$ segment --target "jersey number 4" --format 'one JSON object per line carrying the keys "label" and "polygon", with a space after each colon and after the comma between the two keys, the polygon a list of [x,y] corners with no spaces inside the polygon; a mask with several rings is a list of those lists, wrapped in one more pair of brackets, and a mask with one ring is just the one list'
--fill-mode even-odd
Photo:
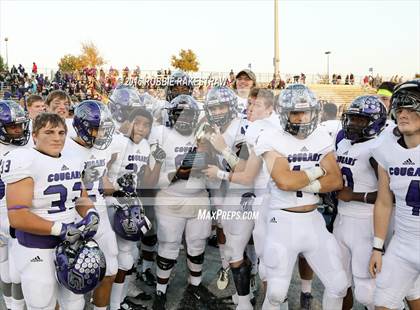
{"label": "jersey number 4", "polygon": [[409,185],[407,193],[405,198],[407,206],[413,207],[412,211],[412,215],[416,216],[420,216],[420,181],[418,180],[412,180]]}

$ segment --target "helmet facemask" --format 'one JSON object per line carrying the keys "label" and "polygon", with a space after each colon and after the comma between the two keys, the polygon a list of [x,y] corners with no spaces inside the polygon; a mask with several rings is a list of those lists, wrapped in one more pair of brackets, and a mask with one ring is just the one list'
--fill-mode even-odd
{"label": "helmet facemask", "polygon": [[[292,135],[296,136],[300,138],[305,138],[313,132],[317,126],[319,122],[319,109],[299,110],[288,110],[283,108],[280,117],[282,126],[284,130]],[[291,119],[291,113],[295,113],[300,112],[305,113],[303,117],[308,119],[308,121],[300,122],[293,122]]]}
{"label": "helmet facemask", "polygon": [[196,111],[188,108],[183,108],[185,109],[174,109],[171,111],[174,124],[174,128],[182,135],[186,136],[191,135],[195,127],[197,118],[196,115],[197,115]]}
{"label": "helmet facemask", "polygon": [[[219,127],[223,127],[229,124],[232,119],[232,114],[230,110],[228,105],[221,103],[223,104],[213,105],[209,106],[206,111],[207,116],[210,123]],[[217,106],[222,106],[227,107],[227,112],[223,113],[213,114],[212,109],[212,107],[216,107]]]}
{"label": "helmet facemask", "polygon": [[349,112],[343,114],[342,125],[344,132],[345,138],[353,142],[357,142],[359,141],[368,139],[366,134],[366,130],[370,122],[369,116],[362,115],[354,113]]}

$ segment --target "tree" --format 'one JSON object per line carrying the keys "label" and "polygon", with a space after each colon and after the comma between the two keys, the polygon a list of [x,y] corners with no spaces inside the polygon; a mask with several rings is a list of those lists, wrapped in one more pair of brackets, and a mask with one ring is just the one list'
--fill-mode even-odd
{"label": "tree", "polygon": [[93,42],[86,42],[82,43],[82,53],[79,57],[83,67],[86,67],[95,68],[104,64],[105,64],[105,60],[103,58],[100,54],[98,49]]}
{"label": "tree", "polygon": [[177,68],[187,72],[197,72],[199,69],[199,62],[198,62],[196,54],[190,49],[186,50],[181,49],[179,53],[179,58],[177,58],[174,54],[171,58],[171,65],[175,68]]}
{"label": "tree", "polygon": [[3,59],[1,55],[0,57],[0,72],[6,71],[7,69],[6,64],[5,64]]}
{"label": "tree", "polygon": [[76,56],[69,54],[67,54],[61,58],[58,64],[59,68],[62,72],[73,72],[73,71],[82,69],[83,67],[82,60],[81,62],[80,56]]}

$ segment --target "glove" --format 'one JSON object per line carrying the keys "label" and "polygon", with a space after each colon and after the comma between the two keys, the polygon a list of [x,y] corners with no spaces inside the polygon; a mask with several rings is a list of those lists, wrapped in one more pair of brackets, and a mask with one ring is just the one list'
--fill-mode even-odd
{"label": "glove", "polygon": [[73,244],[79,240],[82,235],[82,231],[78,229],[77,225],[72,223],[68,224],[62,223],[61,230],[59,236],[59,237],[63,242],[67,242],[71,244]]}
{"label": "glove", "polygon": [[119,178],[117,180],[118,185],[122,188],[122,191],[126,192],[131,193],[135,191],[134,181],[135,179],[135,175],[133,174],[128,173],[126,174],[125,174]]}
{"label": "glove", "polygon": [[96,166],[88,166],[90,167],[85,167],[81,175],[83,184],[87,184],[92,183],[96,181],[100,178],[100,173]]}
{"label": "glove", "polygon": [[166,157],[166,153],[165,152],[159,145],[160,144],[156,144],[156,145],[151,153],[151,154],[155,160],[157,162],[161,164],[163,163]]}
{"label": "glove", "polygon": [[76,225],[77,228],[82,231],[82,236],[84,240],[92,239],[93,237],[96,233],[98,229],[100,218],[98,212],[94,209],[92,208],[88,210],[88,211],[84,218],[79,222]]}

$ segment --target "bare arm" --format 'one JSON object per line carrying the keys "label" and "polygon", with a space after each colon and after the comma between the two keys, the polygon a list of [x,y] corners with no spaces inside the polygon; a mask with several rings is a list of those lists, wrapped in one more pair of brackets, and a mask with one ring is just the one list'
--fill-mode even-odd
{"label": "bare arm", "polygon": [[140,183],[142,188],[147,188],[154,187],[157,183],[159,179],[162,163],[158,162],[156,162],[152,170],[149,165],[146,166],[145,171],[143,178]]}
{"label": "bare arm", "polygon": [[296,191],[308,185],[310,181],[307,175],[304,171],[296,171],[290,170],[288,160],[276,151],[268,151],[263,154],[263,157],[266,164],[271,177],[276,184],[279,189],[287,191]]}
{"label": "bare arm", "polygon": [[[50,235],[52,226],[53,226],[54,222],[45,219],[31,212],[34,187],[34,183],[32,178],[26,178],[14,183],[10,183],[7,185],[6,194],[7,203],[10,226],[16,229],[27,232],[39,235]],[[19,205],[19,209],[15,208]]]}
{"label": "bare arm", "polygon": [[326,170],[326,174],[318,179],[321,185],[320,193],[326,193],[339,190],[343,188],[343,184],[342,175],[333,152],[330,152],[321,160],[320,165]]}
{"label": "bare arm", "polygon": [[235,169],[235,171],[231,174],[230,181],[234,183],[245,185],[252,185],[261,168],[262,164],[262,160],[256,156],[256,155],[252,150],[248,159],[244,164],[242,171],[239,170],[241,169]]}
{"label": "bare arm", "polygon": [[89,197],[87,191],[84,189],[83,188],[81,195],[81,197],[76,200],[76,209],[80,216],[83,217],[84,217],[89,209],[94,208],[94,205],[92,201]]}
{"label": "bare arm", "polygon": [[392,213],[393,203],[393,195],[389,187],[390,180],[388,175],[386,171],[380,166],[378,166],[378,175],[379,179],[378,184],[378,193],[374,208],[374,236],[385,240],[387,234],[390,218]]}

